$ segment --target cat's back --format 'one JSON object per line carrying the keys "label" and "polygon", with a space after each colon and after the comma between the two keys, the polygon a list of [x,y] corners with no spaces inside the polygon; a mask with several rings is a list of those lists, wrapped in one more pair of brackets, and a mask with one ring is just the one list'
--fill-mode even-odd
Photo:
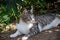
{"label": "cat's back", "polygon": [[44,26],[51,23],[55,18],[55,16],[50,14],[46,14],[44,15],[39,15],[35,17],[36,21],[42,25],[43,26]]}

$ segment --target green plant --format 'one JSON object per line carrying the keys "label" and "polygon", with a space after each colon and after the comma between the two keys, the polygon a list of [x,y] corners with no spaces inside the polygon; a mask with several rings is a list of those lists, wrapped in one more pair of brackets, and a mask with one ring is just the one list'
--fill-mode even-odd
{"label": "green plant", "polygon": [[[32,6],[33,6],[34,11],[35,10],[37,9],[38,10],[41,12],[39,13],[46,13],[46,10],[43,9],[45,9],[45,5],[46,5],[45,1],[39,0],[4,0],[6,1],[2,1],[0,5],[1,5],[2,11],[0,14],[0,20],[1,18],[0,23],[4,23],[8,24],[10,21],[10,20],[14,19],[15,21],[16,22],[17,22],[23,8],[25,7]],[[40,7],[41,9],[38,9],[38,7],[35,6],[41,6]],[[5,2],[5,4],[2,3]],[[34,8],[36,7],[36,9]],[[30,8],[31,7],[29,7],[29,8]]]}

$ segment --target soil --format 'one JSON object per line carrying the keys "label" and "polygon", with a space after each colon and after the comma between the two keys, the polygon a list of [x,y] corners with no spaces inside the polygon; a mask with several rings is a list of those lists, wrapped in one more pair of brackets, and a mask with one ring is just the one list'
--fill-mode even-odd
{"label": "soil", "polygon": [[[60,27],[56,27],[58,28],[53,28],[48,30],[42,31],[42,32],[37,34],[37,35],[31,37],[27,40],[60,40]],[[11,38],[8,36],[16,31],[17,30],[7,33],[0,33],[0,40],[21,40],[21,39],[23,35],[19,36],[15,38]]]}

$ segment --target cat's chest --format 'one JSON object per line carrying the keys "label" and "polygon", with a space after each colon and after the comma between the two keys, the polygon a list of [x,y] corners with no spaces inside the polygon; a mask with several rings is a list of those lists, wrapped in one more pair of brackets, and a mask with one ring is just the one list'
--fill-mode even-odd
{"label": "cat's chest", "polygon": [[21,20],[19,24],[17,24],[17,28],[20,32],[24,34],[28,34],[30,31],[29,30],[33,25],[34,24],[30,23],[27,24],[22,21]]}

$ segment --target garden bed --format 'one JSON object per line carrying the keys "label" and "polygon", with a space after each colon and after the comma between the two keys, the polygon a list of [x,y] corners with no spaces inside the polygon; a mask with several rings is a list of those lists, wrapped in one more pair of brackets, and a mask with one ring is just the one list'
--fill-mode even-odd
{"label": "garden bed", "polygon": [[[60,27],[58,26],[57,28],[53,28],[48,30],[43,31],[40,33],[34,36],[33,36],[27,40],[60,40]],[[23,35],[19,36],[15,38],[11,38],[8,36],[16,31],[16,30],[6,33],[4,33],[0,34],[0,40],[21,40],[21,39]]]}

